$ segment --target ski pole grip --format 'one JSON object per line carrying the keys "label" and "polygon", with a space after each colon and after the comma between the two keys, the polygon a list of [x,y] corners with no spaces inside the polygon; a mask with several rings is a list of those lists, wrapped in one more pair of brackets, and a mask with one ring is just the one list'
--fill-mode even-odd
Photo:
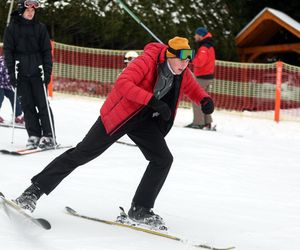
{"label": "ski pole grip", "polygon": [[45,77],[44,74],[44,70],[42,65],[37,66],[40,68],[41,72],[41,78],[44,84]]}
{"label": "ski pole grip", "polygon": [[18,79],[18,66],[20,62],[21,61],[16,60],[15,63],[15,79]]}

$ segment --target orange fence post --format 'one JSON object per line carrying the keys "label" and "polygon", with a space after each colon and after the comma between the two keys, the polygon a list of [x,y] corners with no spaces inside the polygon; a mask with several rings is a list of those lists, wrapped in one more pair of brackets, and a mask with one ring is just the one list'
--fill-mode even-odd
{"label": "orange fence post", "polygon": [[[50,82],[48,86],[48,93],[50,97],[53,97],[53,73],[52,73],[51,72]],[[52,61],[54,61],[54,42],[55,41],[51,40],[51,45],[52,51],[51,49],[52,57]],[[53,72],[53,69],[52,71]]]}
{"label": "orange fence post", "polygon": [[276,64],[276,80],[275,97],[275,105],[274,120],[277,122],[279,122],[280,118],[280,110],[281,96],[281,92],[282,74],[283,63],[282,61],[278,61]]}

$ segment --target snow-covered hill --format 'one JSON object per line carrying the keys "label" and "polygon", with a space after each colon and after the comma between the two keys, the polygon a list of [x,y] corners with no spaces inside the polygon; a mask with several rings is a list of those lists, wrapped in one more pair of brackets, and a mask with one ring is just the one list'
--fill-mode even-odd
{"label": "snow-covered hill", "polygon": [[[169,226],[171,234],[186,238],[196,243],[203,243],[220,247],[233,245],[242,250],[298,250],[300,245],[300,153],[300,123],[282,122],[278,124],[268,120],[252,119],[216,111],[214,117],[219,132],[200,131],[181,127],[192,120],[192,110],[179,109],[175,125],[167,137],[168,144],[174,157],[174,162],[167,180],[156,202],[154,211],[162,216]],[[88,221],[69,216],[64,213],[64,207],[68,205],[83,213],[102,218],[113,219],[118,215],[118,206],[121,205],[128,209],[137,186],[148,163],[137,148],[115,144],[100,157],[79,168],[68,177],[48,196],[44,196],[39,200],[34,216],[47,218],[52,224],[52,230],[44,232],[24,227],[16,229],[9,221],[4,212],[0,209],[0,248],[17,250],[46,249],[53,250],[64,249],[77,250],[81,249],[130,250],[165,250],[188,249],[191,248],[178,242],[125,229]],[[54,111],[58,142],[75,145],[82,139],[98,116],[101,103],[98,99],[60,95],[51,102]],[[30,178],[44,168],[50,161],[64,151],[58,150],[20,157],[0,155],[0,189],[7,197],[16,198],[30,183]],[[0,128],[0,148],[11,148],[11,129]],[[15,130],[14,147],[23,147],[28,139],[25,130]],[[9,118],[11,111],[6,99],[0,112],[2,117]],[[126,136],[122,141],[130,141]]]}

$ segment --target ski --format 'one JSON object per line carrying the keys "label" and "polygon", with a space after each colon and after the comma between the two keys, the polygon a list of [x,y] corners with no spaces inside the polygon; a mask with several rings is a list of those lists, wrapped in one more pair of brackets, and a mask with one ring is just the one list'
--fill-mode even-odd
{"label": "ski", "polygon": [[99,218],[92,217],[81,214],[77,212],[73,209],[69,207],[65,207],[66,213],[73,216],[93,221],[103,223],[108,225],[112,225],[127,228],[138,231],[146,233],[173,240],[198,248],[214,250],[232,250],[236,248],[234,247],[220,248],[213,247],[205,244],[193,244],[186,240],[176,236],[170,235],[166,232],[162,232],[162,231],[167,229],[168,228],[160,229],[162,230],[156,229],[157,230],[145,228],[139,225],[134,223],[135,222],[131,223],[128,219],[127,221],[128,216],[127,215],[122,207],[120,207],[121,212],[116,221],[107,220]]}
{"label": "ski", "polygon": [[50,230],[51,229],[51,225],[46,219],[40,218],[35,218],[32,216],[26,213],[25,211],[12,201],[9,200],[5,198],[5,196],[0,191],[0,201],[3,205],[4,210],[8,217],[10,217],[12,216],[10,210],[11,209],[21,215],[26,219],[27,219],[36,225],[46,230]]}
{"label": "ski", "polygon": [[193,129],[201,131],[212,131],[216,132],[217,130],[217,125],[214,125],[210,127],[211,128],[205,127],[200,129],[200,128],[191,127],[176,125],[173,126],[177,127],[181,127],[186,128]]}
{"label": "ski", "polygon": [[[13,126],[13,124],[11,123],[3,122],[5,123],[0,123],[0,126],[3,127],[12,128]],[[16,124],[15,123],[14,128],[21,129],[25,129],[25,125]]]}
{"label": "ski", "polygon": [[73,146],[69,145],[66,146],[62,145],[57,145],[53,147],[43,148],[32,148],[34,149],[26,148],[14,150],[1,149],[0,152],[0,153],[5,154],[19,156],[25,155],[42,152],[45,151],[59,149],[70,148]]}
{"label": "ski", "polygon": [[115,141],[119,144],[126,145],[128,146],[137,147],[137,145],[133,143],[130,143],[122,141]]}

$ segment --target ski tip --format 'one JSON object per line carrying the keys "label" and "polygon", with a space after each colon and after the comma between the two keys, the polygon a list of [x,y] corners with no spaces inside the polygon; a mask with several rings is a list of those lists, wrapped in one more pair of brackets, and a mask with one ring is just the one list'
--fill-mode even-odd
{"label": "ski tip", "polygon": [[44,229],[49,230],[51,229],[51,225],[47,220],[40,218],[37,219],[38,222]]}
{"label": "ski tip", "polygon": [[67,212],[71,213],[72,214],[76,214],[77,212],[73,209],[67,206],[65,208]]}
{"label": "ski tip", "polygon": [[119,209],[123,212],[125,212],[124,208],[120,206],[119,205]]}
{"label": "ski tip", "polygon": [[21,155],[21,153],[19,152],[15,152],[13,151],[9,153],[12,155]]}
{"label": "ski tip", "polygon": [[195,245],[193,246],[201,248],[203,249],[216,250],[233,250],[236,248],[234,247],[220,248],[218,248],[206,245],[201,244],[199,245]]}
{"label": "ski tip", "polygon": [[5,197],[4,195],[1,191],[0,193],[0,197],[6,198]]}

